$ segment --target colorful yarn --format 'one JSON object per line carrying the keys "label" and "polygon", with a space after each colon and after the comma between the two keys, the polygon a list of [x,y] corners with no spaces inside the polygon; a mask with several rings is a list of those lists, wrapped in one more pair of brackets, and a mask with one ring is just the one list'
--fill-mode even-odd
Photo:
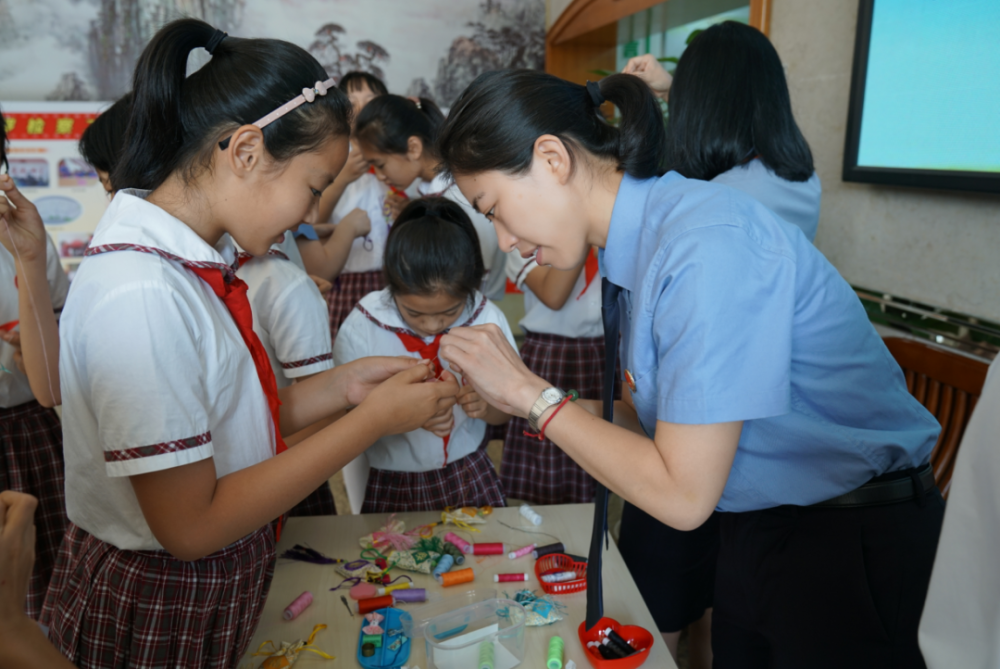
{"label": "colorful yarn", "polygon": [[536,544],[530,544],[508,554],[509,559],[516,559],[530,554],[536,549]]}
{"label": "colorful yarn", "polygon": [[465,556],[463,552],[455,545],[449,542],[440,542],[442,545],[442,549],[438,552],[450,555],[454,558],[456,566],[464,564]]}
{"label": "colorful yarn", "polygon": [[300,595],[284,610],[283,615],[284,620],[289,621],[295,618],[313,602],[313,597],[309,591],[305,591]]}
{"label": "colorful yarn", "polygon": [[470,554],[473,552],[473,548],[472,544],[452,532],[449,532],[443,536],[445,541],[454,545],[465,554]]}
{"label": "colorful yarn", "polygon": [[307,546],[296,544],[292,548],[287,550],[279,556],[279,559],[284,559],[317,564],[339,564],[344,562],[344,560],[329,557]]}
{"label": "colorful yarn", "polygon": [[432,575],[437,579],[444,573],[448,572],[454,564],[454,558],[450,555],[446,554],[441,556],[440,560],[433,570]]}
{"label": "colorful yarn", "polygon": [[426,590],[422,588],[411,588],[409,589],[395,591],[392,595],[396,603],[397,602],[413,603],[426,601]]}
{"label": "colorful yarn", "polygon": [[358,601],[358,612],[364,614],[384,608],[391,607],[394,602],[393,595],[386,595],[384,596],[371,598]]}
{"label": "colorful yarn", "polygon": [[440,584],[444,587],[449,587],[455,585],[471,582],[474,580],[474,573],[472,568],[465,568],[465,569],[443,573],[437,577]]}
{"label": "colorful yarn", "polygon": [[520,582],[529,580],[529,573],[507,573],[503,574],[494,574],[494,582]]}
{"label": "colorful yarn", "polygon": [[501,555],[505,553],[505,547],[503,543],[474,543],[472,553],[477,556],[482,555]]}

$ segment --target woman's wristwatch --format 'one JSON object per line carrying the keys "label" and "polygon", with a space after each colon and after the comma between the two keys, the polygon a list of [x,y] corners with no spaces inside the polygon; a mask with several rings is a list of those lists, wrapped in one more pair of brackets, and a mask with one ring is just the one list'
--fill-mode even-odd
{"label": "woman's wristwatch", "polygon": [[528,416],[528,422],[531,429],[536,432],[540,431],[538,422],[542,415],[548,408],[559,405],[566,397],[567,393],[560,389],[555,387],[550,387],[542,391],[539,397],[532,406]]}

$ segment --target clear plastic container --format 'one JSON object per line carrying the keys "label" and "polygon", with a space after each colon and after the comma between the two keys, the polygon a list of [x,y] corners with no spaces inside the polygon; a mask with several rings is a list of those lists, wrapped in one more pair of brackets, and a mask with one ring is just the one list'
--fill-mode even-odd
{"label": "clear plastic container", "polygon": [[427,660],[433,669],[466,669],[479,666],[480,649],[483,643],[492,643],[494,647],[492,669],[511,669],[521,664],[524,656],[525,610],[519,603],[506,599],[489,599],[458,608],[428,620],[424,630]]}
{"label": "clear plastic container", "polygon": [[496,598],[497,594],[496,589],[472,589],[463,593],[442,598],[435,598],[425,604],[408,608],[401,613],[400,621],[404,634],[412,639],[419,640],[424,639],[424,628],[431,619],[474,604]]}

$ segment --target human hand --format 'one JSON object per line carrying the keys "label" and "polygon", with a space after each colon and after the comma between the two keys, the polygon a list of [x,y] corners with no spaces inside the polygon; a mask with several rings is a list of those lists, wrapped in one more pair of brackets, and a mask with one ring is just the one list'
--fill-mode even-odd
{"label": "human hand", "polygon": [[388,210],[393,221],[398,217],[409,201],[406,197],[390,191],[386,196],[384,203]]}
{"label": "human hand", "polygon": [[535,401],[543,390],[551,385],[530,371],[510,344],[499,327],[493,324],[452,329],[441,338],[440,357],[449,362],[453,370],[463,375],[478,396],[504,413],[526,418]]}
{"label": "human hand", "polygon": [[0,627],[8,627],[25,618],[24,607],[34,562],[35,532],[33,518],[38,500],[30,495],[7,490],[0,492]]}
{"label": "human hand", "polygon": [[449,435],[454,426],[454,414],[453,407],[446,407],[430,418],[425,424],[421,426],[424,430],[431,432],[437,436],[443,438]]}
{"label": "human hand", "polygon": [[20,331],[13,331],[0,332],[0,339],[15,348],[13,359],[19,371],[26,374],[20,340]]}
{"label": "human hand", "polygon": [[338,175],[337,180],[346,185],[355,181],[370,170],[370,165],[356,144],[352,141],[352,148],[344,167]]}
{"label": "human hand", "polygon": [[337,225],[340,226],[345,226],[352,232],[352,238],[362,237],[368,234],[371,230],[371,222],[367,212],[357,207],[341,219]]}
{"label": "human hand", "polygon": [[467,385],[462,388],[457,398],[458,403],[469,418],[485,419],[489,408],[489,404],[474,389],[471,385]]}
{"label": "human hand", "polygon": [[46,234],[43,222],[36,208],[19,190],[10,175],[0,175],[0,239],[0,243],[16,258],[20,258],[24,262],[31,262],[40,259],[44,262],[46,255]]}
{"label": "human hand", "polygon": [[443,374],[435,380],[432,367],[427,361],[416,361],[413,367],[397,374],[372,390],[366,399],[356,410],[369,413],[372,421],[380,426],[383,435],[406,433],[425,425],[435,416],[454,406],[459,387],[453,375]]}
{"label": "human hand", "polygon": [[421,361],[407,356],[372,356],[358,359],[346,364],[337,366],[344,384],[346,402],[350,406],[359,406],[376,387],[399,373],[420,365]]}
{"label": "human hand", "polygon": [[332,283],[320,277],[310,274],[309,277],[316,285],[321,295],[325,297],[332,291],[333,287]]}
{"label": "human hand", "polygon": [[672,76],[653,55],[649,54],[631,58],[623,69],[622,73],[635,75],[644,81],[655,95],[667,101],[672,83]]}

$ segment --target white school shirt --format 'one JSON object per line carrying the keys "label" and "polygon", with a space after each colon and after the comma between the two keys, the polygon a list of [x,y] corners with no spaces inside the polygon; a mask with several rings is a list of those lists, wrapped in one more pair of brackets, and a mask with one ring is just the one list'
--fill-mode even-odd
{"label": "white school shirt", "polygon": [[422,196],[436,195],[446,198],[460,205],[472,222],[477,232],[486,271],[481,289],[488,299],[496,301],[503,299],[506,287],[506,254],[500,249],[496,231],[491,221],[474,209],[453,181],[440,173],[430,182],[420,182],[416,188]]}
{"label": "white school shirt", "polygon": [[[487,425],[482,419],[470,419],[457,403],[454,408],[455,422],[445,454],[442,438],[421,428],[408,433],[381,438],[366,451],[367,459],[371,467],[383,470],[417,472],[439,469],[476,451],[484,438]],[[419,358],[419,354],[407,351],[395,331],[413,334],[401,316],[387,288],[367,294],[341,325],[334,346],[334,360],[338,366],[366,356],[406,356]],[[499,326],[512,346],[516,346],[506,318],[496,305],[477,292],[453,327],[493,323]],[[434,338],[423,338],[424,343],[431,343]],[[446,361],[441,361],[443,367],[448,368]]]}
{"label": "white school shirt", "polygon": [[[16,348],[0,340],[0,363],[3,367],[0,371],[0,408],[11,408],[25,403],[34,399],[27,376],[18,369],[14,360]],[[0,331],[17,330],[19,317],[19,300],[16,282],[16,270],[15,259],[4,247],[0,246],[0,326]],[[51,237],[47,235],[46,252],[46,272],[51,302],[57,313],[63,308],[69,288],[69,283],[60,263],[58,253]]]}
{"label": "white school shirt", "polygon": [[146,191],[124,190],[116,194],[97,227],[86,257],[73,282],[60,325],[66,498],[68,519],[103,541],[127,550],[161,549],[146,522],[127,477],[177,467],[213,457],[218,478],[269,459],[275,452],[274,429],[269,407],[249,351],[227,309],[208,284],[184,266],[185,262],[232,272],[236,249],[230,245],[219,251],[207,244],[187,225],[144,199]]}
{"label": "white school shirt", "polygon": [[265,256],[255,257],[240,253],[241,265],[236,274],[248,284],[248,295],[253,315],[253,327],[267,352],[279,389],[291,385],[293,379],[318,373],[333,368],[332,347],[327,306],[314,282],[283,253],[281,245],[274,245]]}
{"label": "white school shirt", "polygon": [[348,185],[332,212],[330,222],[335,224],[356,209],[361,209],[366,212],[370,220],[371,230],[368,235],[354,239],[342,273],[359,273],[380,270],[382,267],[386,241],[392,221],[384,215],[384,201],[390,190],[374,174],[367,172]]}
{"label": "white school shirt", "polygon": [[274,247],[284,254],[289,261],[290,261],[303,272],[307,272],[306,271],[293,231],[289,231],[284,234],[284,239]]}
{"label": "white school shirt", "polygon": [[553,310],[547,307],[531,290],[525,283],[526,277],[538,266],[534,259],[524,259],[516,249],[506,255],[506,276],[524,293],[525,315],[518,324],[526,331],[535,333],[556,335],[571,338],[603,337],[603,325],[601,307],[601,283],[599,275],[595,275],[589,285],[586,281],[585,270],[581,271],[569,297],[561,309]]}

